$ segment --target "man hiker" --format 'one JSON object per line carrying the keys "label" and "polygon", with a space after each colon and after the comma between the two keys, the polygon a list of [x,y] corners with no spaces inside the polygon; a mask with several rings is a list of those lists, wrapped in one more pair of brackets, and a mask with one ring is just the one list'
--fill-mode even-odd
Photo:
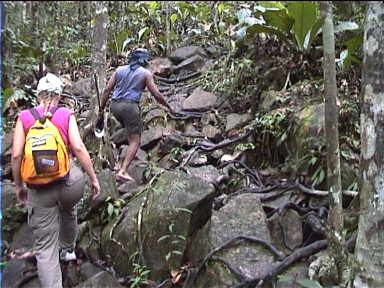
{"label": "man hiker", "polygon": [[140,144],[140,141],[143,125],[140,113],[140,101],[143,90],[147,88],[159,103],[163,105],[169,109],[170,113],[174,113],[173,109],[166,100],[155,84],[152,72],[145,68],[148,64],[150,59],[150,55],[147,49],[139,48],[132,51],[128,56],[128,64],[117,68],[109,80],[101,96],[99,116],[102,115],[110,94],[113,90],[110,109],[112,113],[127,131],[128,145],[125,158],[119,167],[116,177],[116,181],[134,181],[127,171],[130,164],[135,156]]}

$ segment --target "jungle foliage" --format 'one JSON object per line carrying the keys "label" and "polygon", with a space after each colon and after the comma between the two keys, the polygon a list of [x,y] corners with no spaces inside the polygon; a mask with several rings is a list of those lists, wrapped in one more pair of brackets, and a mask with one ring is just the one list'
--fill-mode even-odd
{"label": "jungle foliage", "polygon": [[[270,75],[276,75],[274,68],[279,66],[290,72],[284,84],[277,83],[276,90],[286,91],[294,84],[304,80],[317,80],[321,86],[322,72],[321,61],[322,51],[321,29],[322,25],[318,3],[314,1],[142,1],[136,2],[108,1],[108,46],[107,57],[110,67],[116,66],[120,57],[133,48],[143,46],[149,48],[154,56],[165,56],[167,51],[187,45],[194,45],[204,47],[215,46],[219,48],[223,56],[213,69],[205,74],[202,86],[227,98],[235,112],[243,112],[250,107],[259,121],[255,127],[260,130],[260,138],[282,145],[290,131],[290,110],[276,117],[272,117],[263,111],[258,111],[258,101],[261,93],[273,85]],[[89,76],[91,70],[92,24],[95,20],[95,8],[92,1],[8,1],[6,5],[6,20],[4,34],[4,78],[2,90],[4,116],[10,108],[22,103],[34,104],[34,87],[37,83],[43,63],[49,70],[68,77],[73,81]],[[358,120],[359,98],[352,91],[359,90],[358,82],[362,57],[363,16],[365,7],[357,2],[334,2],[336,46],[341,107],[341,127],[342,142],[357,150],[359,138],[359,127]],[[323,151],[319,149],[311,155],[307,155],[303,161],[309,161],[314,166],[313,183],[320,184],[324,179],[324,171],[320,166]],[[295,104],[298,99],[284,99]],[[323,101],[321,97],[313,101]],[[269,127],[263,126],[267,120]],[[165,29],[169,23],[170,30]],[[270,155],[276,158],[280,155]]]}

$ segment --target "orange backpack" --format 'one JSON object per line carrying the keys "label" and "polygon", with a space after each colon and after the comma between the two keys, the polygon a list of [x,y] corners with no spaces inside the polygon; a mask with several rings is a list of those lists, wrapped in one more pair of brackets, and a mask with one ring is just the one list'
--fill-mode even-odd
{"label": "orange backpack", "polygon": [[[39,185],[48,184],[65,177],[68,173],[70,169],[70,160],[67,148],[57,127],[46,117],[41,117],[36,109],[34,108],[29,110],[35,119],[36,120],[34,124],[29,130],[26,136],[23,159],[21,165],[21,176],[23,181],[28,184]],[[56,105],[51,111],[51,118],[58,108]]]}

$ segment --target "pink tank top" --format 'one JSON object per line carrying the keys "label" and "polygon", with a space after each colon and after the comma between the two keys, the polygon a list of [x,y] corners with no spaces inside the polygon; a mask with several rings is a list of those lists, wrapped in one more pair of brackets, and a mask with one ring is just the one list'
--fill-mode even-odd
{"label": "pink tank top", "polygon": [[[69,121],[70,117],[74,112],[68,108],[60,107],[54,114],[52,118],[50,119],[53,124],[57,127],[63,139],[64,143],[68,146],[69,144],[68,133]],[[18,113],[23,125],[24,131],[27,134],[28,131],[36,121],[35,119],[29,110],[24,110]],[[41,106],[34,107],[42,117],[43,116],[44,108]]]}

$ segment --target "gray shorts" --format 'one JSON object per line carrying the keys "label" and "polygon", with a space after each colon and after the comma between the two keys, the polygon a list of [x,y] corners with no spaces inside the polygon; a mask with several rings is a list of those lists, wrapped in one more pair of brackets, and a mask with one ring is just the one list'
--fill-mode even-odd
{"label": "gray shorts", "polygon": [[116,101],[112,101],[110,108],[112,113],[127,131],[127,134],[141,134],[143,126],[140,108],[138,103],[127,100],[122,100]]}

